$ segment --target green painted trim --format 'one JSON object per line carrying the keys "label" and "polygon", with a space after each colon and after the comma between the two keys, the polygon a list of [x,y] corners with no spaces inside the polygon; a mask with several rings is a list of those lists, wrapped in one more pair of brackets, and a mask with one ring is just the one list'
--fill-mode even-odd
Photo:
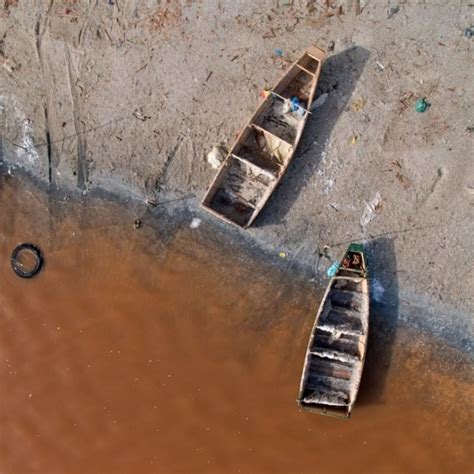
{"label": "green painted trim", "polygon": [[351,243],[349,247],[347,252],[357,252],[364,253],[364,249],[362,244],[356,243]]}

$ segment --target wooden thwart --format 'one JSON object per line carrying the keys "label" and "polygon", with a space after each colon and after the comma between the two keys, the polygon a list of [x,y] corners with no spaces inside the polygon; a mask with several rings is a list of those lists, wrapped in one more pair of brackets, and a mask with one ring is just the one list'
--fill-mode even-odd
{"label": "wooden thwart", "polygon": [[[325,53],[317,47],[310,47],[289,69],[283,77],[269,93],[238,137],[218,171],[203,199],[202,206],[213,214],[226,221],[246,229],[252,224],[278,184],[293,158],[311,109]],[[298,97],[299,107],[294,112],[289,108],[289,101]]]}

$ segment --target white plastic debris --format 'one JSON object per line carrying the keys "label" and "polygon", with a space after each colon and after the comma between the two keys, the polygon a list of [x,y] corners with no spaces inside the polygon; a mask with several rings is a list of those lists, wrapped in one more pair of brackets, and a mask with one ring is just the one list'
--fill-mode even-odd
{"label": "white plastic debris", "polygon": [[377,192],[371,201],[365,203],[366,207],[362,216],[360,220],[360,223],[363,228],[367,226],[372,219],[374,218],[376,213],[379,208],[381,200],[381,196],[379,192]]}
{"label": "white plastic debris", "polygon": [[191,229],[195,229],[199,227],[202,221],[200,218],[193,218],[191,223],[190,226]]}
{"label": "white plastic debris", "polygon": [[218,169],[224,160],[226,155],[225,151],[221,145],[214,145],[211,150],[208,154],[207,157],[207,161],[211,166],[214,169]]}

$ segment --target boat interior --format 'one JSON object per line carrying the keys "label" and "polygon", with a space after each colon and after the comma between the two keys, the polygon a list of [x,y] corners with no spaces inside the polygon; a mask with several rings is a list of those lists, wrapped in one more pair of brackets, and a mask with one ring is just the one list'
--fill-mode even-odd
{"label": "boat interior", "polygon": [[242,140],[234,145],[233,154],[238,156],[269,172],[276,177],[278,177],[291,156],[293,150],[292,146],[285,142],[276,138],[270,133],[254,125],[251,125],[247,127],[242,135]]}
{"label": "boat interior", "polygon": [[337,273],[338,276],[349,276],[365,275],[366,271],[366,265],[364,255],[362,252],[354,251],[349,249],[342,260]]}
{"label": "boat interior", "polygon": [[226,172],[219,175],[219,180],[216,187],[216,192],[210,196],[209,203],[210,208],[227,219],[243,227],[248,223],[257,209],[258,203],[267,193],[271,192],[272,184],[276,179],[271,173],[260,168],[249,161],[240,158],[234,155],[230,155],[226,161]]}
{"label": "boat interior", "polygon": [[298,401],[302,407],[310,410],[345,417],[349,416],[352,404],[355,400],[360,380],[368,328],[368,312],[369,308],[367,279],[363,278],[353,278],[337,277],[333,279],[310,341],[301,393]]}
{"label": "boat interior", "polygon": [[204,199],[203,205],[221,217],[245,228],[251,224],[270,195],[287,167],[293,155],[310,112],[309,110],[314,96],[321,61],[306,52],[290,69],[273,90],[269,92],[266,98],[236,141]]}

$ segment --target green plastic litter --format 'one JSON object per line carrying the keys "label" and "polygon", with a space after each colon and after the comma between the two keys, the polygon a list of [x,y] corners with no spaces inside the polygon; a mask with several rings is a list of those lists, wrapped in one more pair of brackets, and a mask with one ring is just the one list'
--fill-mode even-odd
{"label": "green plastic litter", "polygon": [[419,98],[421,99],[417,99],[415,107],[416,111],[422,113],[426,111],[431,105],[431,104],[427,102],[425,98]]}

